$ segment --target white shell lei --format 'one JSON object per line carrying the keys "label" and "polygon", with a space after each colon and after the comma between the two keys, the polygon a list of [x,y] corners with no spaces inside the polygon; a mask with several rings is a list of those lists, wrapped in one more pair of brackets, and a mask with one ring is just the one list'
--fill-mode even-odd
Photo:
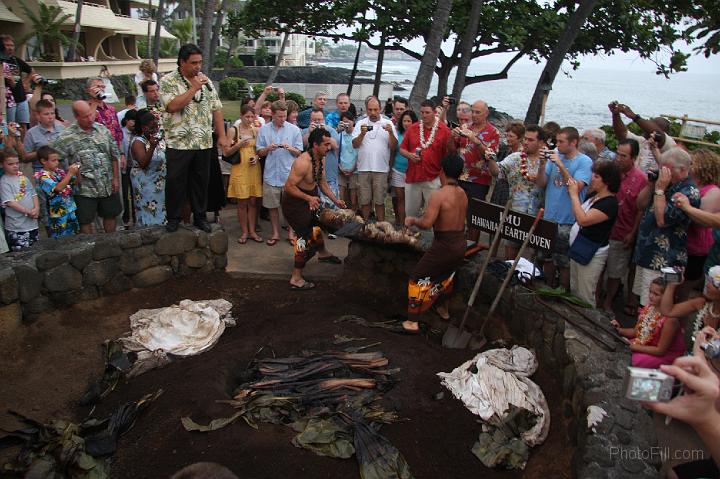
{"label": "white shell lei", "polygon": [[424,124],[422,120],[420,120],[419,129],[420,145],[422,149],[426,149],[433,143],[437,129],[440,121],[436,119],[433,126],[429,137],[426,143],[424,139]]}

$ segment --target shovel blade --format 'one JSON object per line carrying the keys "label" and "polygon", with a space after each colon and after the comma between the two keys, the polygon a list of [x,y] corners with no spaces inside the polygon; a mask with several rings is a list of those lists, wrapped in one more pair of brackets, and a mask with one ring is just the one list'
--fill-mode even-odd
{"label": "shovel blade", "polygon": [[442,338],[442,346],[451,349],[462,349],[466,348],[472,336],[467,330],[461,330],[457,327],[453,326],[449,326]]}

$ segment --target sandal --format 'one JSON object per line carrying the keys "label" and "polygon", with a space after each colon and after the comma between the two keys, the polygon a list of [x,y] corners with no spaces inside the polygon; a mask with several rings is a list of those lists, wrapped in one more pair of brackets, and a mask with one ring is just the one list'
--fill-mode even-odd
{"label": "sandal", "polygon": [[[401,324],[402,329],[401,333],[404,334],[412,335],[416,335],[420,333],[420,323],[418,322],[412,321],[406,320],[408,321],[403,321]],[[414,324],[417,329],[407,327],[411,324]]]}
{"label": "sandal", "polygon": [[243,238],[244,237],[239,237],[237,240],[238,243],[243,245],[247,243],[247,237]]}
{"label": "sandal", "polygon": [[336,256],[334,255],[330,255],[325,257],[320,257],[318,258],[319,262],[329,263],[334,264],[342,264],[342,260]]}
{"label": "sandal", "polygon": [[274,246],[280,240],[276,238],[271,238],[266,241],[266,244],[269,246]]}
{"label": "sandal", "polygon": [[308,281],[306,281],[301,285],[300,286],[290,283],[290,289],[293,291],[302,291],[309,290],[315,288],[315,284]]}
{"label": "sandal", "polygon": [[262,243],[264,241],[263,238],[262,238],[258,236],[250,236],[250,239],[257,243]]}

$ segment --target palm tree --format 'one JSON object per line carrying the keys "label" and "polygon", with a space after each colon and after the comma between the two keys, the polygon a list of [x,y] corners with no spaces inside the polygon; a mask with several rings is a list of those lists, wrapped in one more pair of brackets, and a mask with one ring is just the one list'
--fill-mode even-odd
{"label": "palm tree", "polygon": [[172,35],[176,37],[180,45],[186,44],[192,42],[192,17],[187,17],[187,18],[176,20],[172,22],[168,28],[168,30]]}
{"label": "palm tree", "polygon": [[72,15],[64,14],[62,8],[55,6],[48,6],[43,3],[39,3],[39,10],[37,14],[28,9],[25,5],[20,4],[32,25],[32,32],[18,40],[19,45],[26,42],[31,38],[36,36],[40,51],[39,59],[43,60],[48,60],[52,61],[56,59],[57,45],[66,46],[70,44],[69,38],[63,33],[61,28]]}
{"label": "palm tree", "polygon": [[164,0],[159,0],[158,8],[156,12],[156,26],[154,35],[153,50],[153,58],[155,65],[159,65],[158,64],[160,53],[160,36],[162,25],[161,19],[163,18],[164,14],[165,3]]}
{"label": "palm tree", "polygon": [[83,4],[83,0],[77,0],[77,5],[74,25],[72,41],[72,47],[68,49],[66,60],[69,61],[78,61],[78,48],[80,39],[81,23],[80,25]]}

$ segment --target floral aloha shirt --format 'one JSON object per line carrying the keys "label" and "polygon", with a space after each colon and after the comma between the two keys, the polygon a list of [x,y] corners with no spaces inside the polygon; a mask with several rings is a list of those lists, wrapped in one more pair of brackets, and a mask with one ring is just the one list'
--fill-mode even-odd
{"label": "floral aloha shirt", "polygon": [[637,265],[652,270],[659,270],[664,267],[685,266],[688,260],[687,249],[687,230],[690,223],[690,218],[670,201],[673,195],[678,192],[682,193],[688,197],[690,205],[697,208],[700,206],[700,193],[694,181],[688,177],[683,180],[668,187],[665,192],[667,203],[664,214],[666,227],[657,227],[654,210],[654,197],[646,209],[640,223],[634,256],[634,260]]}
{"label": "floral aloha shirt", "polygon": [[[510,192],[512,199],[511,209],[518,212],[534,215],[542,203],[542,194],[544,190],[538,187],[535,182],[528,179],[523,176],[520,170],[521,156],[519,151],[508,156],[497,164],[503,175],[510,185]],[[529,168],[527,173],[532,177],[536,176],[539,163],[532,166],[532,161],[528,159]]]}
{"label": "floral aloha shirt", "polygon": [[[163,121],[163,126],[167,148],[182,150],[199,150],[208,149],[213,146],[212,134],[213,130],[213,112],[222,109],[222,104],[214,87],[209,88],[206,86],[197,92],[195,96],[182,111],[174,113],[164,112]],[[164,105],[168,105],[174,98],[187,92],[190,85],[177,69],[162,78],[160,82],[161,99]]]}

